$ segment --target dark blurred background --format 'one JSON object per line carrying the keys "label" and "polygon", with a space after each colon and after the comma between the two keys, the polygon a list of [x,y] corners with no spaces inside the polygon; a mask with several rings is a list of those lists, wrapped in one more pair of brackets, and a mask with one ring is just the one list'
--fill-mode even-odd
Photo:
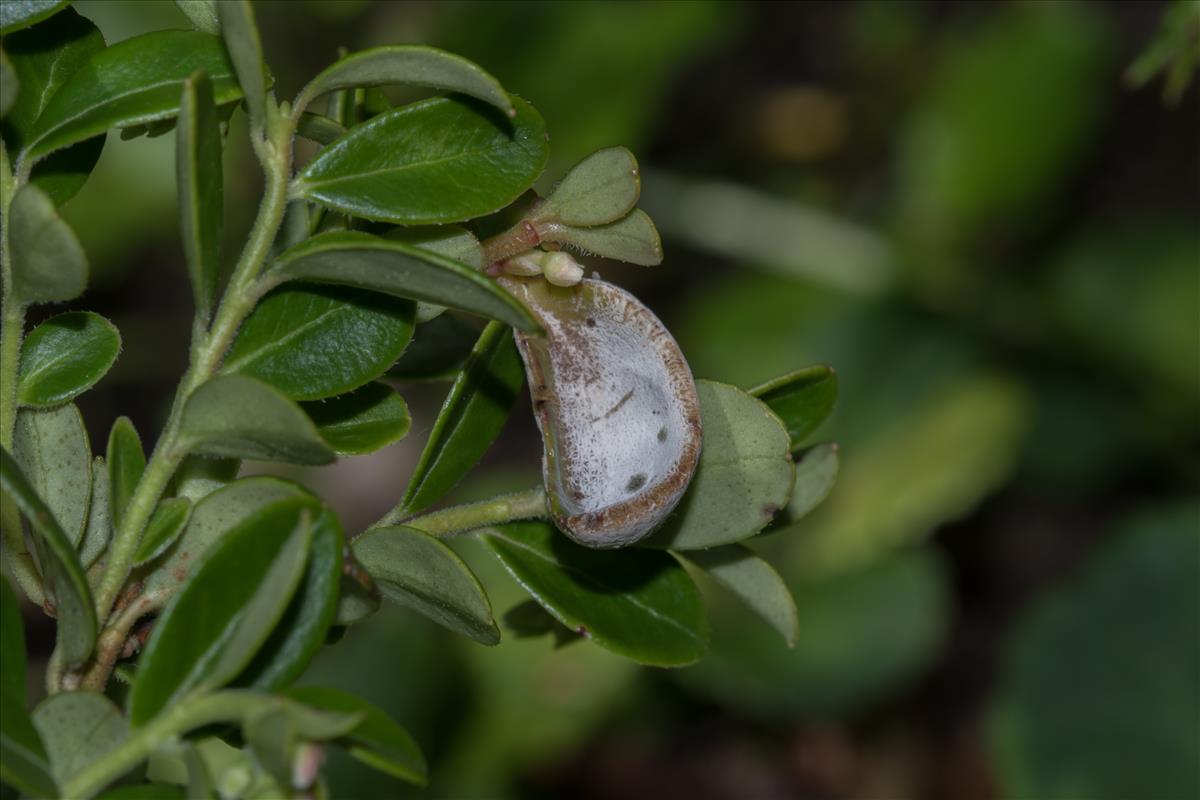
{"label": "dark blurred background", "polygon": [[[1198,46],[1200,6],[1150,2],[472,3],[291,0],[256,4],[278,95],[290,97],[343,47],[412,42],[440,45],[477,61],[545,115],[553,142],[547,184],[595,148],[624,143],[639,156],[645,177],[642,202],[662,231],[667,260],[655,270],[594,265],[642,297],[674,331],[697,375],[747,386],[811,362],[835,366],[842,390],[835,417],[814,439],[841,443],[841,475],[832,496],[811,516],[760,542],[797,594],[802,634],[795,649],[714,589],[712,655],[696,668],[643,670],[591,645],[508,639],[492,650],[455,637],[403,611],[385,610],[322,655],[305,680],[348,687],[385,707],[414,732],[432,762],[433,786],[421,793],[349,762],[331,763],[334,797],[549,798],[1183,799],[1200,795],[1200,101],[1164,75]],[[159,427],[185,358],[191,309],[176,227],[172,136],[124,141],[112,134],[92,180],[65,210],[91,257],[96,278],[81,305],[112,317],[126,339],[119,367],[81,403],[95,440],[124,412],[148,438]],[[299,476],[322,492],[354,532],[396,502],[447,385],[408,386],[414,434],[388,451]],[[539,444],[524,400],[461,499],[536,482]],[[111,42],[154,28],[187,26],[172,2],[77,2]],[[235,115],[226,178],[230,261],[250,221],[261,182]],[[521,600],[520,590],[496,564],[464,543],[500,612]]]}

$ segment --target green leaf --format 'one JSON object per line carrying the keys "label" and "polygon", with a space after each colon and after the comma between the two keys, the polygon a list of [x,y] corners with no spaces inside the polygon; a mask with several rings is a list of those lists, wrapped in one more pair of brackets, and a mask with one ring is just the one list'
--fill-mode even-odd
{"label": "green leaf", "polygon": [[6,35],[18,30],[31,26],[51,16],[69,4],[71,0],[6,0],[0,7],[0,35]]}
{"label": "green leaf", "polygon": [[339,122],[326,116],[310,112],[304,112],[300,117],[297,124],[297,134],[322,145],[328,145],[345,134],[347,130]]}
{"label": "green leaf", "polygon": [[312,539],[304,576],[281,620],[249,665],[235,678],[234,685],[270,690],[286,687],[304,671],[325,641],[337,609],[345,543],[342,527],[334,514],[326,508],[314,517],[312,528]]}
{"label": "green leaf", "polygon": [[180,227],[184,251],[198,315],[203,319],[208,318],[216,291],[220,272],[220,249],[223,227],[223,182],[222,145],[218,112],[214,102],[213,85],[205,73],[197,72],[187,77],[182,86],[176,144],[176,176],[179,198]]}
{"label": "green leaf", "polygon": [[489,601],[478,580],[463,561],[446,545],[429,535],[410,528],[395,526],[368,531],[353,541],[352,549],[357,562],[370,573],[385,598],[423,614],[446,628],[486,645],[499,643],[500,633],[493,619]]}
{"label": "green leaf", "polygon": [[542,475],[550,511],[560,529],[590,547],[619,547],[643,539],[665,520],[684,494],[701,454],[701,408],[692,374],[674,338],[653,313],[634,296],[617,286],[591,278],[571,287],[555,287],[541,277],[528,279],[505,275],[498,281],[533,311],[548,333],[544,336],[515,335],[525,367],[536,417],[543,441]]}
{"label": "green leaf", "polygon": [[109,477],[110,521],[114,530],[119,530],[126,509],[146,468],[146,459],[140,438],[129,417],[120,417],[114,423],[109,436],[106,455]]}
{"label": "green leaf", "polygon": [[335,689],[319,687],[298,687],[289,690],[287,695],[312,708],[348,714],[363,714],[363,719],[348,733],[336,742],[345,746],[352,757],[365,764],[402,780],[424,787],[428,780],[426,763],[419,747],[406,730],[396,723],[382,711],[361,698]]}
{"label": "green leaf", "polygon": [[323,440],[340,455],[354,455],[371,453],[403,438],[411,428],[411,417],[402,396],[385,384],[375,382],[366,385],[349,394],[318,402],[306,403],[301,405],[315,425]]}
{"label": "green leaf", "polygon": [[1001,679],[987,719],[987,745],[1002,796],[1044,798],[1048,800],[1193,797],[1200,788],[1196,765],[1200,744],[1200,720],[1190,699],[1200,697],[1200,640],[1196,635],[1196,590],[1200,583],[1199,499],[1195,496],[1158,504],[1122,522],[1115,536],[1066,585],[1033,608],[1014,630]]}
{"label": "green leaf", "polygon": [[595,227],[584,228],[558,223],[538,224],[537,229],[542,241],[555,243],[576,249],[584,253],[645,266],[652,266],[661,263],[663,254],[660,236],[649,216],[640,209],[634,209],[630,214],[615,222]]}
{"label": "green leaf", "polygon": [[328,207],[361,218],[409,225],[455,223],[492,213],[514,201],[537,179],[546,163],[548,151],[544,121],[530,105],[515,97],[516,116],[512,120],[477,101],[455,97],[426,100],[390,111],[350,130],[347,135],[321,150],[301,173],[294,187],[295,193]]}
{"label": "green leaf", "polygon": [[183,82],[196,70],[205,70],[213,84],[214,101],[219,107],[240,98],[241,93],[223,44],[217,37],[194,31],[158,31],[125,40],[95,54],[67,80],[46,106],[30,134],[25,149],[27,157],[36,158],[100,134],[111,128],[122,128],[175,118],[178,112]]}
{"label": "green leaf", "polygon": [[335,456],[322,440],[313,424],[297,405],[265,383],[245,376],[232,375],[214,378],[199,387],[186,402],[181,418],[180,432],[183,445],[193,454],[229,458],[244,458],[319,465],[333,461]]}
{"label": "green leaf", "polygon": [[[484,256],[482,246],[474,234],[456,226],[430,226],[428,227],[396,227],[384,234],[385,239],[400,242],[427,250],[479,270],[484,268]],[[417,324],[424,324],[438,317],[446,310],[444,306],[428,303],[418,303],[416,315]]]}
{"label": "green leaf", "polygon": [[828,417],[833,409],[837,393],[837,381],[835,372],[829,367],[815,366],[799,370],[774,379],[751,389],[749,393],[763,401],[783,421],[791,439],[793,452],[797,451],[804,442]]}
{"label": "green leaf", "polygon": [[28,406],[50,406],[71,400],[93,386],[113,366],[121,347],[121,338],[115,326],[103,317],[90,312],[70,312],[52,317],[36,327],[23,342],[18,383],[18,403]]}
{"label": "green leaf", "polygon": [[508,327],[497,322],[488,324],[455,382],[448,393],[405,493],[404,506],[407,512],[414,513],[423,510],[456,485],[487,451],[502,429],[523,383],[524,375],[521,359]]}
{"label": "green leaf", "polygon": [[234,678],[250,661],[281,618],[304,573],[311,535],[312,501],[305,497],[278,501],[247,517],[215,546],[159,618],[141,659],[129,700],[129,715],[132,726],[143,725],[171,704],[193,693],[219,688]]}
{"label": "green leaf", "polygon": [[171,594],[195,572],[197,565],[211,546],[257,511],[280,500],[311,497],[302,487],[281,479],[263,476],[237,480],[213,492],[197,502],[182,536],[169,546],[166,560],[156,566],[144,577],[145,593]]}
{"label": "green leaf", "polygon": [[339,594],[334,626],[347,626],[360,622],[379,610],[382,604],[382,596],[370,573],[355,559],[352,551],[347,550],[345,554],[342,577],[339,588]]}
{"label": "green leaf", "polygon": [[215,0],[174,0],[180,10],[189,20],[195,29],[210,34],[220,34],[220,25]]}
{"label": "green leaf", "polygon": [[632,153],[624,147],[611,147],[597,151],[572,168],[537,211],[537,218],[572,226],[589,227],[603,225],[620,220],[632,211],[640,195],[640,179],[637,162]]}
{"label": "green leaf", "polygon": [[214,459],[195,456],[186,457],[174,475],[168,494],[186,497],[196,503],[213,492],[227,485],[237,477],[241,463],[239,459]]}
{"label": "green leaf", "polygon": [[23,703],[5,693],[0,695],[0,780],[25,794],[35,797],[55,797],[59,794],[46,751]]}
{"label": "green leaf", "polygon": [[16,102],[19,91],[20,81],[16,71],[4,50],[0,48],[0,118],[5,117]]}
{"label": "green leaf", "polygon": [[244,99],[252,127],[261,131],[266,115],[266,99],[267,80],[259,35],[249,0],[226,0],[217,6],[218,18],[223,38],[244,94]]}
{"label": "green leaf", "polygon": [[52,598],[57,616],[57,647],[67,665],[81,664],[91,653],[97,635],[97,619],[86,577],[68,538],[8,452],[0,449],[0,489],[28,520],[35,539],[39,544],[40,565],[48,591],[48,599]]}
{"label": "green leaf", "polygon": [[[21,87],[21,91],[2,128],[3,138],[11,156],[15,158],[21,151],[42,110],[66,80],[91,57],[105,48],[105,42],[98,28],[89,20],[69,8],[32,28],[5,37],[4,44]],[[101,135],[54,155],[33,167],[32,182],[47,193],[56,204],[62,205],[76,193],[96,165],[106,138]]]}
{"label": "green leaf", "polygon": [[218,800],[213,787],[213,779],[208,767],[196,746],[187,741],[180,743],[187,776],[187,783],[185,788],[187,800]]}
{"label": "green leaf", "polygon": [[20,601],[10,585],[7,577],[0,576],[0,694],[11,702],[16,702],[24,709],[27,690],[26,681],[26,647],[23,630]]}
{"label": "green leaf", "polygon": [[419,325],[409,346],[396,364],[388,370],[388,377],[406,381],[448,380],[456,377],[470,354],[477,339],[478,330],[453,315],[442,315],[426,323]]}
{"label": "green leaf", "polygon": [[536,324],[525,308],[494,282],[477,271],[425,249],[356,232],[331,232],[318,235],[290,249],[280,256],[267,277],[276,281],[300,280],[342,284],[447,306],[501,321],[524,330],[537,330]]}
{"label": "green leaf", "polygon": [[[126,785],[115,787],[98,796],[97,800],[187,800],[186,791],[184,787],[172,784],[160,783],[148,783],[142,784]],[[190,2],[202,2],[206,0],[175,0],[179,3]]]}
{"label": "green leaf", "polygon": [[794,646],[800,629],[795,601],[783,580],[770,564],[744,545],[732,544],[707,549],[686,552],[685,558],[700,567],[716,582],[730,591],[767,622],[784,638],[790,648]]}
{"label": "green leaf", "polygon": [[788,502],[791,495],[795,473],[790,454],[790,439],[781,422],[763,403],[735,387],[704,380],[697,382],[701,411],[703,441],[699,463],[688,491],[670,518],[651,538],[650,544],[682,550],[701,549],[746,539],[762,530]]}
{"label": "green leaf", "polygon": [[414,303],[379,294],[346,287],[293,284],[280,287],[263,299],[243,324],[225,359],[223,373],[248,375],[263,380],[293,398],[311,400],[347,393],[383,375],[405,349],[413,333]]}
{"label": "green leaf", "polygon": [[789,524],[800,520],[821,503],[832,491],[839,468],[838,447],[836,443],[820,444],[798,453],[796,464],[796,476],[791,498],[784,512],[771,531],[781,530],[782,524]]}
{"label": "green leaf", "polygon": [[494,528],[483,538],[522,587],[567,628],[609,650],[642,663],[657,666],[683,666],[702,658],[708,644],[708,625],[701,596],[683,567],[667,553],[638,549],[596,550],[575,544],[545,522],[521,522]]}
{"label": "green leaf", "polygon": [[512,102],[498,81],[477,65],[459,56],[431,47],[412,45],[400,45],[373,48],[346,56],[317,75],[302,91],[296,101],[296,108],[303,109],[317,96],[340,89],[397,84],[411,85],[464,94],[486,102],[512,117],[517,113]]}
{"label": "green leaf", "polygon": [[89,691],[69,691],[53,695],[40,702],[32,714],[32,722],[38,731],[47,751],[53,775],[58,782],[63,783],[92,762],[102,759],[124,742],[129,732],[129,725],[115,704],[103,695]]}
{"label": "green leaf", "polygon": [[11,202],[8,219],[12,266],[12,301],[23,304],[73,300],[86,289],[88,267],[85,254],[74,232],[61,218],[48,194],[32,184],[25,184],[18,189]]}
{"label": "green leaf", "polygon": [[18,414],[14,438],[13,456],[37,494],[43,499],[70,543],[74,546],[81,540],[86,523],[91,486],[91,456],[88,436],[79,410],[71,404],[43,410],[22,409]]}
{"label": "green leaf", "polygon": [[84,569],[90,568],[107,549],[112,534],[111,519],[111,509],[108,471],[104,458],[97,455],[92,461],[91,499],[88,510],[88,514],[83,536],[78,546],[79,558]]}
{"label": "green leaf", "polygon": [[191,501],[184,497],[164,499],[156,509],[147,526],[138,545],[134,560],[135,565],[139,566],[153,560],[166,551],[185,528],[192,509]]}

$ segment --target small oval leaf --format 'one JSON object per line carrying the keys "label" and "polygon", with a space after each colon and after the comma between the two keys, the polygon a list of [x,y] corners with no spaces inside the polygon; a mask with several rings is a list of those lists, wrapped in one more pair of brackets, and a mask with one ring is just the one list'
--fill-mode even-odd
{"label": "small oval leaf", "polygon": [[611,147],[597,151],[572,168],[537,211],[537,219],[573,226],[589,227],[603,225],[622,219],[635,207],[640,193],[640,179],[637,162],[632,153],[624,147]]}
{"label": "small oval leaf", "polygon": [[266,114],[266,95],[267,81],[259,35],[249,0],[225,0],[216,5],[222,36],[242,90],[246,107],[253,127],[261,130]]}
{"label": "small oval leaf", "polygon": [[371,575],[385,598],[419,612],[445,627],[486,645],[499,643],[500,633],[494,621],[489,601],[478,580],[463,561],[446,545],[429,535],[410,528],[395,526],[368,531],[354,540],[352,547],[356,559]]}
{"label": "small oval leaf", "polygon": [[146,459],[139,435],[128,417],[120,417],[114,423],[108,439],[106,457],[109,473],[110,518],[113,528],[119,530],[126,509],[145,470]]}
{"label": "small oval leaf", "polygon": [[35,185],[27,183],[18,189],[11,202],[8,218],[12,268],[12,300],[22,304],[72,300],[84,291],[87,282],[88,266],[85,254],[74,232],[59,215],[50,197]]}
{"label": "small oval leaf", "polygon": [[403,398],[389,386],[377,382],[366,385],[351,393],[323,401],[307,403],[302,405],[323,439],[340,455],[356,455],[374,452],[403,438],[411,428],[411,417]]}
{"label": "small oval leaf", "polygon": [[57,797],[59,793],[45,748],[23,704],[5,694],[0,694],[0,779],[24,794],[34,797]]}
{"label": "small oval leaf", "polygon": [[294,399],[313,400],[339,395],[356,389],[383,375],[402,353],[412,337],[415,305],[410,301],[353,288],[290,283],[267,294],[242,325],[223,365],[223,373],[248,375],[263,380]]}
{"label": "small oval leaf", "polygon": [[697,384],[704,427],[701,455],[691,486],[674,513],[649,541],[652,546],[686,550],[699,549],[735,542],[758,533],[786,506],[791,494],[795,473],[790,454],[790,440],[781,422],[762,402],[732,386],[701,380]]}
{"label": "small oval leaf", "polygon": [[183,83],[176,137],[176,176],[179,198],[179,216],[183,248],[198,315],[203,319],[208,318],[217,287],[220,271],[220,247],[223,229],[223,189],[222,142],[212,83],[205,73],[197,72],[189,76]]}
{"label": "small oval leaf", "polygon": [[0,448],[0,490],[28,520],[39,549],[41,567],[48,591],[48,598],[53,597],[57,619],[57,648],[68,665],[80,664],[91,654],[97,636],[97,620],[93,601],[86,577],[70,541],[9,453]]}
{"label": "small oval leaf", "polygon": [[83,536],[78,547],[80,561],[85,570],[90,568],[107,549],[112,534],[108,471],[104,458],[98,456],[93,459],[92,468],[92,487],[87,519]]}
{"label": "small oval leaf", "polygon": [[796,458],[796,475],[791,498],[783,514],[771,531],[781,530],[783,526],[800,520],[820,504],[828,496],[834,485],[839,469],[838,445],[834,442],[817,445],[800,452]]}
{"label": "small oval leaf", "polygon": [[408,225],[453,223],[483,216],[505,207],[531,186],[544,168],[548,155],[544,120],[528,103],[514,97],[517,114],[511,120],[478,101],[457,97],[431,99],[389,111],[351,129],[344,137],[322,149],[302,171],[293,189],[297,194],[351,216]]}
{"label": "small oval leaf", "polygon": [[837,393],[837,379],[834,370],[825,366],[812,366],[781,376],[751,389],[749,393],[763,401],[783,421],[791,438],[793,452],[797,451],[804,442],[829,416],[833,409]]}
{"label": "small oval leaf", "polygon": [[302,577],[311,535],[311,500],[300,498],[276,502],[245,519],[213,548],[158,620],[141,658],[129,699],[129,716],[132,726],[142,726],[169,705],[194,692],[219,688],[234,678],[253,657],[278,622]]}
{"label": "small oval leaf", "polygon": [[634,209],[629,215],[615,222],[595,227],[579,227],[558,223],[538,223],[536,228],[541,240],[566,246],[588,254],[644,266],[653,266],[661,263],[663,254],[660,236],[649,216],[640,209]]}
{"label": "small oval leaf", "polygon": [[643,538],[664,520],[686,490],[700,456],[701,412],[693,377],[674,339],[654,314],[629,293],[603,281],[588,279],[570,288],[553,287],[543,279],[504,276],[499,281],[534,312],[548,334],[541,338],[518,333],[516,339],[526,367],[537,420],[544,440],[543,476],[557,525],[582,544],[594,547],[619,547]]}
{"label": "small oval leaf", "polygon": [[323,94],[341,89],[398,84],[410,85],[463,94],[477,98],[512,116],[516,113],[512,102],[497,80],[471,61],[436,48],[416,45],[398,45],[373,48],[348,55],[321,72],[303,89],[296,101],[296,108],[303,110],[314,99]]}
{"label": "small oval leaf", "polygon": [[421,511],[449,491],[481,458],[501,431],[523,383],[522,362],[508,327],[493,321],[485,329],[455,382],[448,393],[411,479],[404,498],[404,508],[409,514]]}
{"label": "small oval leaf", "polygon": [[73,547],[81,540],[86,523],[91,487],[91,457],[88,435],[78,408],[71,403],[50,409],[22,409],[18,414],[14,437],[14,457],[36,492],[42,498]]}
{"label": "small oval leaf", "polygon": [[70,312],[52,317],[36,327],[23,342],[18,383],[18,402],[23,405],[45,407],[68,401],[92,387],[113,366],[121,347],[121,338],[114,325],[99,315],[89,312]]}
{"label": "small oval leaf", "polygon": [[69,4],[72,0],[6,0],[0,6],[0,35],[6,35],[33,25],[53,15]]}
{"label": "small oval leaf", "polygon": [[352,730],[335,741],[347,748],[349,754],[358,761],[392,776],[420,786],[426,785],[428,779],[425,759],[419,747],[408,732],[379,709],[359,697],[335,689],[320,687],[299,687],[288,690],[287,695],[308,706],[325,711],[363,715],[361,720]]}
{"label": "small oval leaf", "polygon": [[493,528],[483,538],[522,587],[567,628],[605,648],[644,664],[659,666],[682,666],[700,660],[708,646],[708,624],[700,593],[681,565],[666,552],[636,549],[602,551],[579,546],[558,533],[548,522],[521,522]]}
{"label": "small oval leaf", "polygon": [[53,695],[40,702],[32,714],[32,721],[46,747],[54,777],[62,784],[87,765],[106,756],[124,742],[129,732],[129,724],[114,703],[103,695],[89,691],[69,691]]}
{"label": "small oval leaf", "polygon": [[196,31],[157,31],[122,41],[94,55],[62,85],[44,109],[31,132],[25,149],[26,157],[38,157],[100,134],[111,128],[121,128],[175,118],[178,112],[183,82],[196,70],[205,70],[213,84],[215,102],[219,107],[238,99],[242,94],[224,46],[218,37]]}
{"label": "small oval leaf", "polygon": [[180,497],[163,500],[148,522],[136,552],[134,560],[135,565],[139,566],[156,558],[166,551],[185,528],[192,509],[192,504],[187,498]]}
{"label": "small oval leaf", "polygon": [[689,551],[684,557],[698,566],[715,581],[730,591],[767,622],[784,638],[790,648],[794,646],[799,632],[798,618],[795,601],[784,581],[769,563],[741,544],[731,544],[704,550]]}
{"label": "small oval leaf", "polygon": [[494,282],[479,272],[429,250],[357,232],[329,232],[314,237],[288,250],[278,258],[267,279],[277,281],[300,280],[341,284],[447,306],[501,321],[524,330],[538,330],[537,325],[524,307]]}
{"label": "small oval leaf", "polygon": [[321,438],[310,420],[298,406],[267,384],[246,376],[230,375],[217,377],[200,386],[186,402],[181,418],[180,431],[184,445],[192,454],[226,458],[244,458],[318,465],[333,461],[335,456]]}

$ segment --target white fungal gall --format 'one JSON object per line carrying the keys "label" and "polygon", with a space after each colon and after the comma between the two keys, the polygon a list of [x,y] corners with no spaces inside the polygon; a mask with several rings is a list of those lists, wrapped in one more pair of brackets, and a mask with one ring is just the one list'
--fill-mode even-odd
{"label": "white fungal gall", "polygon": [[544,448],[543,476],[556,524],[575,540],[592,547],[618,547],[643,539],[667,517],[687,489],[699,458],[701,438],[699,404],[692,374],[677,344],[659,320],[631,294],[609,283],[588,278],[567,289],[537,279],[501,276],[498,281],[529,308],[546,332],[544,337],[515,333],[526,368]]}
{"label": "white fungal gall", "polygon": [[547,253],[542,259],[543,273],[547,281],[556,286],[567,287],[576,285],[583,279],[584,271],[581,265],[568,253],[561,251]]}

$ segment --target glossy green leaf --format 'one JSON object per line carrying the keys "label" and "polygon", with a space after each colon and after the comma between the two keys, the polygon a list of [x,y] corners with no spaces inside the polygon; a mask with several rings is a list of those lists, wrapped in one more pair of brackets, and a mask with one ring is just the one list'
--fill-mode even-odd
{"label": "glossy green leaf", "polygon": [[460,97],[427,100],[390,111],[350,130],[347,135],[323,149],[302,171],[293,190],[298,194],[328,207],[361,218],[410,225],[458,222],[493,213],[515,200],[537,179],[546,163],[548,151],[544,121],[530,105],[515,98],[516,116],[509,121],[503,114],[479,102]]}
{"label": "glossy green leaf", "polygon": [[74,232],[59,215],[50,197],[35,185],[27,183],[18,189],[11,202],[8,220],[12,270],[12,300],[24,304],[72,300],[84,291],[87,282],[88,266],[85,254]]}
{"label": "glossy green leaf", "polygon": [[90,312],[70,312],[50,318],[36,327],[23,342],[18,383],[18,403],[29,406],[50,406],[71,400],[91,387],[111,368],[121,348],[121,339],[118,331],[107,319]]}
{"label": "glossy green leaf", "polygon": [[700,400],[703,441],[699,463],[688,490],[670,518],[648,541],[655,546],[684,550],[699,549],[746,539],[763,529],[788,502],[791,495],[795,472],[790,453],[790,439],[779,419],[760,401],[734,387],[709,381],[697,381]]}
{"label": "glossy green leaf", "polygon": [[357,389],[385,373],[407,346],[413,331],[414,303],[353,288],[290,283],[275,290],[262,300],[243,324],[226,357],[223,373],[248,375],[263,380],[293,398],[311,400],[335,396]]}
{"label": "glossy green leaf", "polygon": [[111,128],[120,128],[171,119],[177,116],[183,82],[196,70],[205,70],[213,84],[214,100],[218,106],[228,104],[242,96],[221,39],[197,31],[157,31],[125,40],[95,54],[67,80],[46,106],[29,135],[26,150],[29,157],[38,157],[97,135]]}
{"label": "glossy green leaf", "polygon": [[360,714],[364,717],[351,731],[336,741],[346,747],[351,756],[361,762],[395,777],[422,786],[427,783],[427,768],[423,754],[408,732],[380,710],[361,698],[335,689],[319,687],[298,687],[287,691],[289,696],[313,708],[346,714]]}
{"label": "glossy green leaf", "polygon": [[140,438],[129,417],[120,417],[114,423],[109,436],[106,457],[109,473],[110,519],[114,529],[119,530],[126,509],[144,472],[147,461]]}
{"label": "glossy green leaf", "polygon": [[536,212],[538,219],[553,221],[572,226],[589,227],[609,224],[625,217],[636,205],[640,192],[640,179],[637,162],[632,153],[624,147],[610,147],[595,152],[571,169]]}
{"label": "glossy green leaf", "polygon": [[837,393],[837,381],[835,372],[829,367],[815,366],[796,371],[772,380],[751,389],[749,393],[763,401],[783,421],[791,438],[793,452],[797,451],[804,442],[828,417],[833,409]]}
{"label": "glossy green leaf", "polygon": [[142,565],[162,555],[182,532],[186,525],[192,509],[191,501],[184,497],[166,499],[160,503],[148,523],[137,548],[134,559],[135,565]]}
{"label": "glossy green leaf", "polygon": [[464,562],[446,545],[429,535],[407,527],[397,526],[368,531],[353,541],[352,549],[359,564],[368,571],[385,598],[423,614],[446,628],[487,645],[497,644],[501,636],[493,618],[489,601],[478,580]]}
{"label": "glossy green leaf", "polygon": [[224,0],[216,6],[221,33],[244,95],[244,100],[253,128],[261,129],[265,121],[267,80],[259,35],[249,0]]}
{"label": "glossy green leaf", "polygon": [[388,376],[404,381],[448,380],[455,378],[469,356],[478,337],[478,329],[452,315],[442,315],[417,327],[412,342],[398,361],[388,370]]}
{"label": "glossy green leaf", "polygon": [[29,522],[32,533],[39,545],[40,563],[47,589],[48,599],[52,599],[57,617],[57,647],[65,662],[71,665],[80,663],[91,654],[97,634],[97,619],[88,582],[71,543],[15,461],[6,451],[0,450],[0,489],[9,502],[13,502]]}
{"label": "glossy green leaf", "polygon": [[1197,636],[1197,588],[1200,584],[1200,499],[1194,496],[1158,504],[1123,522],[1115,536],[1057,592],[1035,607],[1016,625],[987,722],[987,743],[1001,796],[1045,798],[1049,800],[1192,797],[1200,788],[1196,754],[1200,751],[1200,720],[1190,699],[1200,697],[1200,640]]}
{"label": "glossy green leaf", "polygon": [[477,65],[459,56],[435,48],[416,45],[400,45],[374,48],[348,55],[318,74],[297,97],[296,108],[304,109],[317,96],[340,89],[397,84],[417,86],[469,95],[490,104],[511,117],[516,113],[513,104],[497,80]]}
{"label": "glossy green leaf", "polygon": [[220,24],[215,0],[174,0],[180,10],[189,20],[195,29],[210,34],[220,34]]}
{"label": "glossy green leaf", "polygon": [[179,213],[182,242],[197,311],[202,319],[207,319],[216,292],[220,271],[220,249],[223,227],[223,187],[222,144],[218,112],[214,102],[213,85],[204,72],[192,73],[183,83],[176,137],[176,179],[179,197]]}
{"label": "glossy green leaf", "polygon": [[323,145],[328,145],[345,134],[347,130],[339,122],[326,116],[310,112],[304,112],[300,117],[297,124],[297,135],[309,139]]}
{"label": "glossy green leaf", "polygon": [[535,599],[569,629],[614,652],[644,664],[659,666],[682,666],[701,659],[708,644],[708,624],[701,596],[683,567],[666,552],[636,549],[596,550],[575,544],[546,522],[520,522],[493,528],[483,538],[518,582]]}
{"label": "glossy green leaf", "polygon": [[69,4],[71,0],[6,0],[0,7],[0,35],[6,35],[18,30],[31,26],[51,16]]}
{"label": "glossy green leaf", "polygon": [[493,321],[484,330],[462,370],[448,393],[405,493],[404,504],[406,511],[413,513],[423,510],[456,485],[483,456],[501,431],[524,381],[523,365],[509,328]]}
{"label": "glossy green leaf", "polygon": [[0,118],[5,117],[16,102],[19,91],[20,81],[17,73],[6,53],[0,48]]}
{"label": "glossy green leaf", "polygon": [[246,376],[230,375],[215,378],[200,386],[186,402],[181,418],[180,432],[183,445],[193,454],[229,458],[244,458],[304,464],[325,464],[334,460],[334,454],[322,440],[313,424],[298,406],[267,384]]}
{"label": "glossy green leaf", "polygon": [[794,646],[799,632],[799,624],[795,602],[785,582],[769,563],[740,543],[687,552],[685,558],[698,566],[716,582],[734,594],[781,635],[790,647]]}
{"label": "glossy green leaf", "polygon": [[91,456],[88,435],[79,411],[72,403],[51,409],[22,409],[18,414],[14,437],[13,456],[34,489],[46,504],[71,544],[75,545],[81,540],[86,522],[91,486]]}
{"label": "glossy green leaf", "polygon": [[23,703],[5,694],[0,694],[0,780],[27,795],[34,797],[57,797],[58,792],[46,751]]}
{"label": "glossy green leaf", "polygon": [[7,577],[0,576],[0,694],[11,702],[16,702],[24,709],[27,690],[26,681],[26,647],[24,635],[20,601],[10,585]]}
{"label": "glossy green leaf", "polygon": [[[384,234],[384,238],[427,250],[478,270],[482,270],[484,265],[484,256],[482,246],[474,234],[456,226],[431,226],[427,227],[396,227]],[[422,302],[417,305],[416,320],[418,324],[424,324],[438,317],[446,310],[445,306]]]}
{"label": "glossy green leaf", "polygon": [[304,497],[276,502],[246,518],[214,547],[159,618],[139,662],[139,668],[129,698],[129,719],[135,727],[146,723],[173,702],[195,692],[219,688],[234,678],[250,661],[281,618],[304,573],[311,536],[311,502]]}
{"label": "glossy green leaf", "polygon": [[104,458],[98,456],[93,459],[92,466],[91,498],[83,536],[78,547],[79,559],[85,570],[89,568],[106,552],[112,533],[108,470]]}
{"label": "glossy green leaf", "polygon": [[354,455],[371,453],[403,438],[411,428],[411,418],[403,398],[386,384],[375,382],[366,385],[351,393],[323,401],[306,403],[302,406],[315,425],[323,440],[340,455]]}
{"label": "glossy green leaf", "polygon": [[[785,510],[777,522],[783,524],[791,523],[800,520],[821,503],[832,491],[839,468],[839,451],[836,443],[824,443],[798,453],[796,463],[796,477],[791,497]],[[776,525],[771,531],[779,529],[781,525]]]}
{"label": "glossy green leaf", "polygon": [[652,266],[661,263],[663,254],[660,236],[649,216],[639,209],[634,209],[629,215],[615,222],[595,227],[586,228],[557,223],[544,223],[537,226],[542,241],[556,243],[588,254],[644,266]]}
{"label": "glossy green leaf", "polygon": [[524,330],[537,330],[537,326],[525,308],[483,274],[428,250],[356,232],[331,232],[316,236],[290,249],[278,258],[268,278],[276,281],[299,280],[342,284],[447,306],[501,321]]}
{"label": "glossy green leaf", "polygon": [[280,500],[302,498],[314,500],[301,486],[277,478],[261,476],[237,480],[211,493],[196,503],[183,534],[168,548],[165,560],[155,565],[144,578],[146,593],[173,594],[196,570],[203,557],[214,544],[256,512]]}
{"label": "glossy green leaf", "polygon": [[313,518],[311,547],[303,578],[282,618],[249,665],[234,680],[235,685],[267,690],[279,689],[288,685],[302,674],[325,641],[337,608],[345,542],[342,527],[334,514],[325,508]]}
{"label": "glossy green leaf", "polygon": [[129,724],[115,704],[104,695],[89,691],[68,691],[53,695],[40,702],[32,714],[32,722],[37,729],[48,754],[52,772],[58,782],[63,783],[87,765],[106,756],[128,738]]}

